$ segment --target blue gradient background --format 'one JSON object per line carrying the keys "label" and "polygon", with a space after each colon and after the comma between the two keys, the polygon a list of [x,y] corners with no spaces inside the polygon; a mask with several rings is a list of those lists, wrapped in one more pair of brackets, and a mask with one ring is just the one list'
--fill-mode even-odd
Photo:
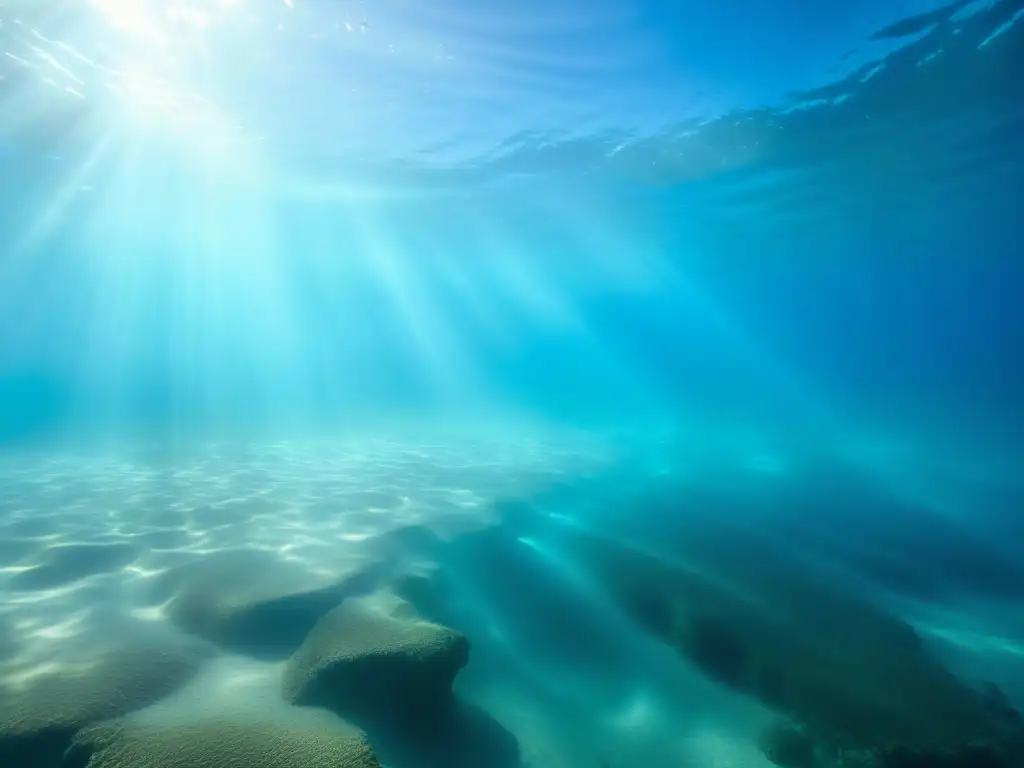
{"label": "blue gradient background", "polygon": [[[965,667],[986,656],[969,642],[1002,643],[983,679],[998,679],[1018,708],[1024,701],[1023,561],[1024,329],[1020,202],[1024,196],[1024,0],[967,3],[607,0],[305,2],[47,2],[6,0],[0,10],[0,447],[14,458],[156,445],[158,459],[211,439],[261,444],[420,429],[487,429],[514,444],[532,427],[608,438],[625,458],[606,484],[663,475],[727,481],[724,508],[624,508],[623,518],[653,541],[662,522],[742,528],[753,542],[767,529],[796,564],[817,557],[820,579],[846,569],[850,582],[918,627],[939,627]],[[604,485],[564,478],[550,509],[607,502]],[[487,619],[491,606],[467,599]]]}
{"label": "blue gradient background", "polygon": [[[841,4],[732,2],[707,6],[605,1],[505,6],[442,2],[416,6],[251,3],[199,34],[169,26],[157,45],[114,14],[84,3],[4,6],[4,98],[0,331],[0,434],[6,443],[297,434],[399,420],[524,419],[596,428],[697,423],[709,433],[739,429],[797,439],[910,445],[923,459],[1012,469],[1019,460],[1022,327],[1016,235],[1021,183],[1020,3]],[[126,89],[125,62],[150,72],[152,89],[207,100],[200,117]],[[65,75],[83,99],[56,93]]]}

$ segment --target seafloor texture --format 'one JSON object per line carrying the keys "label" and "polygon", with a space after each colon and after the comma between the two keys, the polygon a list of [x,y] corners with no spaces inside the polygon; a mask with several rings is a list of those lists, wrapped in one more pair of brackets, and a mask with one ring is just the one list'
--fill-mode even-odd
{"label": "seafloor texture", "polygon": [[[596,437],[576,434],[569,439],[273,445],[258,449],[211,447],[185,457],[94,458],[7,456],[0,473],[0,765],[29,768],[187,768],[213,765],[258,768],[545,768],[643,766],[679,768],[1020,768],[1023,730],[1013,696],[984,652],[942,635],[937,617],[954,609],[932,580],[893,583],[890,568],[871,568],[862,553],[879,543],[866,525],[848,530],[843,548],[830,550],[813,525],[798,530],[791,517],[819,504],[839,527],[851,523],[844,510],[884,510],[906,532],[929,518],[904,511],[901,520],[861,478],[817,461],[790,473],[768,472],[740,460],[685,476],[617,452]],[[895,610],[912,604],[922,632]],[[903,564],[925,579],[926,558]]]}

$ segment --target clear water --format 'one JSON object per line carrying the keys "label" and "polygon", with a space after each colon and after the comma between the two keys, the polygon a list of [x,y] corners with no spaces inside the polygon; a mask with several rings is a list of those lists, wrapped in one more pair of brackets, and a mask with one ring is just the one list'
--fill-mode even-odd
{"label": "clear water", "polygon": [[[936,757],[980,736],[999,747],[1002,768],[1024,765],[1024,736],[1012,708],[1024,708],[1024,529],[1020,203],[1024,189],[1024,2],[722,2],[714,4],[612,0],[503,3],[296,0],[0,0],[0,765],[177,768],[215,764],[277,768],[383,764],[392,768],[680,767],[904,768],[892,744],[923,750],[927,768],[989,767],[980,756]],[[385,664],[355,686],[322,670],[332,701],[299,701],[287,691],[298,658],[335,616],[346,620],[330,641]],[[435,638],[443,625],[469,639],[469,662],[455,675],[453,706],[443,669],[426,695],[394,646],[402,637]],[[785,757],[765,741],[781,722],[805,731],[816,754]],[[376,758],[338,757],[354,743],[343,723],[359,727]],[[88,728],[114,722],[129,736],[107,745]]]}

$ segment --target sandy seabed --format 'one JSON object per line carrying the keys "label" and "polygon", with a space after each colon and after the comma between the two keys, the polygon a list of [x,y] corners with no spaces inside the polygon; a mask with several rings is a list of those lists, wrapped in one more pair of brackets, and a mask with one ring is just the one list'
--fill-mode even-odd
{"label": "sandy seabed", "polygon": [[[696,669],[663,641],[629,619],[585,569],[566,556],[566,546],[551,548],[519,530],[489,551],[488,537],[519,518],[530,499],[554,499],[546,517],[569,521],[574,490],[607,476],[617,456],[601,439],[577,435],[569,439],[416,443],[397,441],[275,443],[258,446],[210,446],[173,460],[107,455],[9,455],[0,460],[0,760],[6,766],[111,765],[165,766],[147,753],[151,729],[181,729],[178,739],[195,739],[195,766],[227,759],[204,751],[206,728],[280,728],[286,755],[296,734],[328,732],[332,745],[349,743],[320,719],[323,710],[290,702],[281,692],[295,654],[326,615],[350,601],[387,627],[452,625],[470,641],[469,664],[456,664],[455,696],[488,723],[465,731],[439,751],[396,748],[394,734],[379,737],[371,717],[368,739],[381,762],[395,768],[430,766],[555,768],[647,765],[680,768],[768,768],[758,736],[779,717],[771,708]],[[65,752],[71,740],[107,744],[87,727],[106,722],[126,723],[138,743]],[[440,576],[446,581],[442,608],[410,597],[408,587]],[[303,767],[358,765],[345,748],[330,758],[317,746]],[[282,767],[275,743],[237,764]],[[417,603],[413,616],[374,597],[383,588],[401,604]],[[389,693],[397,702],[419,694],[397,689]],[[417,646],[421,658],[441,658],[433,649]]]}

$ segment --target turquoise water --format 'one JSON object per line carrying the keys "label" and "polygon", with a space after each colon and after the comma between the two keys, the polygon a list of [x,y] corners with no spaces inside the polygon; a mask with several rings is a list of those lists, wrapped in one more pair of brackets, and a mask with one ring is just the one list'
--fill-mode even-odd
{"label": "turquoise water", "polygon": [[1017,0],[824,4],[730,0],[712,5],[616,0],[500,3],[294,0],[0,0],[0,768],[442,768],[1018,768],[1024,765],[1024,526],[1020,208],[1024,162],[1024,5]]}

